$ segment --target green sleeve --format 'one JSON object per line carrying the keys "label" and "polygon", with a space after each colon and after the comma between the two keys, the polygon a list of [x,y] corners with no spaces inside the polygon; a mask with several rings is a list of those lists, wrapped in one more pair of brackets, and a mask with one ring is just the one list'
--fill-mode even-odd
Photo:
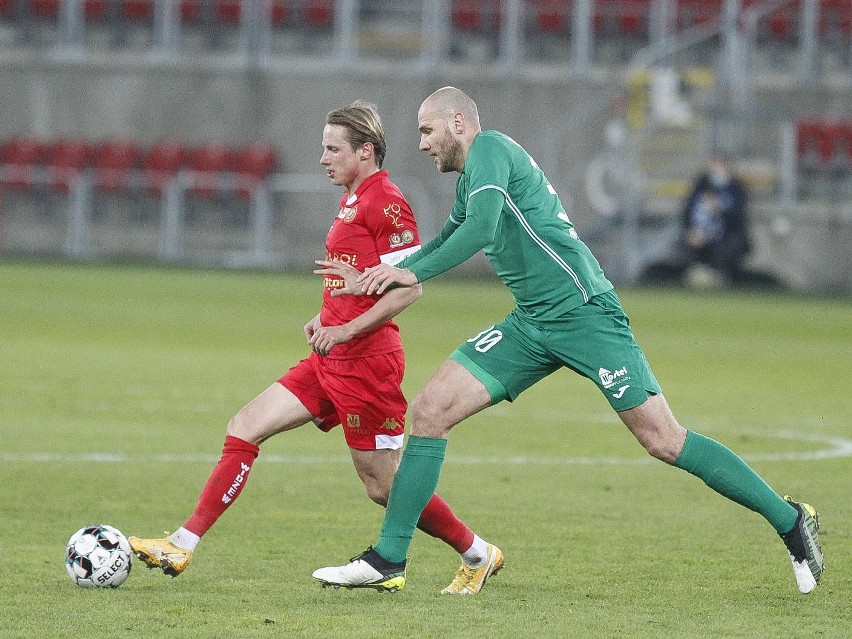
{"label": "green sleeve", "polygon": [[412,264],[416,263],[442,245],[445,240],[458,228],[458,224],[454,223],[451,218],[448,218],[438,235],[414,253],[413,253],[398,263],[396,268],[410,268]]}
{"label": "green sleeve", "polygon": [[[412,265],[404,266],[414,273],[420,283],[449,270],[469,259],[493,240],[504,201],[504,192],[494,188],[480,190],[468,199],[466,206],[466,216],[464,221],[444,240],[430,249],[429,253],[420,258]],[[418,256],[419,252],[412,257]]]}

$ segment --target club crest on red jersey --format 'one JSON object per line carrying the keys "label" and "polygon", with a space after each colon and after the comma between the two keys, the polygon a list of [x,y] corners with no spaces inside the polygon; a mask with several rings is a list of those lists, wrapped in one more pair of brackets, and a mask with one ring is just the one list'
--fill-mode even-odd
{"label": "club crest on red jersey", "polygon": [[357,206],[350,207],[343,207],[338,215],[338,217],[342,219],[344,223],[351,223],[355,218],[357,214]]}
{"label": "club crest on red jersey", "polygon": [[402,213],[400,205],[394,201],[387,207],[383,209],[384,215],[389,218],[394,226],[398,228],[403,228],[404,224],[401,220]]}

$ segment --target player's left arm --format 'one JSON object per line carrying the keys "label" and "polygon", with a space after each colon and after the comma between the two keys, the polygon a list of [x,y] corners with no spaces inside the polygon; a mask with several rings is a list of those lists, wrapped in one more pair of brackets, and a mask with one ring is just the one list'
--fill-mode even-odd
{"label": "player's left arm", "polygon": [[332,348],[337,344],[345,343],[358,335],[369,331],[392,319],[420,298],[422,294],[422,287],[418,285],[409,287],[399,288],[387,292],[371,308],[345,324],[333,326],[316,327],[309,341],[313,350],[323,356],[328,355]]}

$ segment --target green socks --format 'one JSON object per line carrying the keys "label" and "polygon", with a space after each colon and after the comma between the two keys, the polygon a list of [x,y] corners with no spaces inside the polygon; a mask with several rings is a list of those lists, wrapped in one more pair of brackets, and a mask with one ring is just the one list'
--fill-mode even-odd
{"label": "green socks", "polygon": [[[796,523],[798,512],[778,494],[738,456],[721,443],[689,430],[684,446],[674,465],[700,478],[712,489],[735,502],[763,515],[779,534],[789,532]],[[390,562],[404,562],[410,545],[420,515],[436,490],[447,446],[447,439],[410,436],[394,482],[379,539],[374,548],[376,552]]]}
{"label": "green socks", "polygon": [[789,532],[796,523],[798,512],[779,495],[737,455],[719,442],[689,430],[684,446],[674,465],[700,478],[711,488],[722,495],[743,506],[764,516],[779,534]]}
{"label": "green socks", "polygon": [[390,562],[402,562],[406,560],[411,540],[421,513],[435,492],[443,463],[447,445],[447,439],[410,436],[392,487],[384,520],[379,539],[374,548],[376,552]]}

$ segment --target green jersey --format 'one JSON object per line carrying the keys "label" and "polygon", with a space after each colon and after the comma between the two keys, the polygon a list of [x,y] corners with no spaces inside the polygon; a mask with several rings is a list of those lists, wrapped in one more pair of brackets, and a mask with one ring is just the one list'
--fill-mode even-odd
{"label": "green jersey", "polygon": [[498,275],[511,291],[519,312],[535,323],[558,321],[569,311],[586,303],[590,298],[613,288],[590,250],[579,238],[555,191],[530,155],[511,138],[497,131],[482,131],[475,137],[469,149],[456,188],[456,200],[449,218],[438,237],[397,265],[412,271],[420,282],[452,269],[482,249]]}

